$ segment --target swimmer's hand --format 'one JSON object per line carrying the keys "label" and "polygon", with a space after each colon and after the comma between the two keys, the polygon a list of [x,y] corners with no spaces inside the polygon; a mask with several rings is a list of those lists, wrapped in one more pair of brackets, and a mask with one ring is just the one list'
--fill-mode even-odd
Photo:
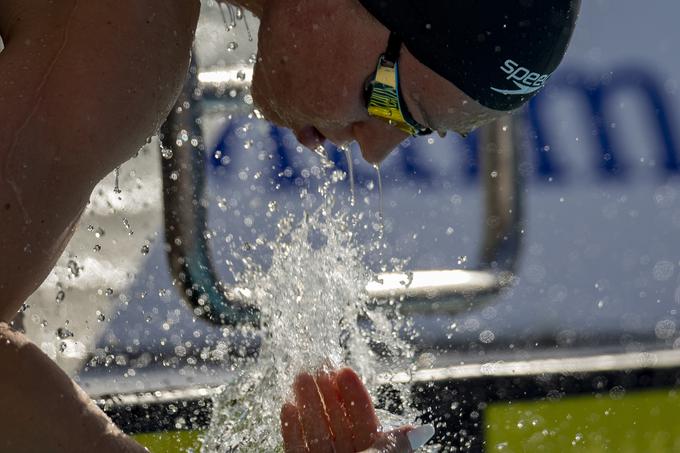
{"label": "swimmer's hand", "polygon": [[338,371],[322,372],[315,376],[305,373],[299,375],[294,382],[295,403],[286,403],[281,412],[281,426],[286,453],[353,453],[357,452],[372,453],[409,453],[422,446],[435,433],[431,426],[417,428],[405,427],[386,433],[379,431],[379,422],[367,390],[355,372],[347,368]]}

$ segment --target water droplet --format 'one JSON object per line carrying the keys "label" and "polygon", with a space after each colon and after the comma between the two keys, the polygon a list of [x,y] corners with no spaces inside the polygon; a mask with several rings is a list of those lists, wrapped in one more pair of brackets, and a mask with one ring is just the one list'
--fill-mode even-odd
{"label": "water droplet", "polygon": [[457,259],[457,263],[458,265],[462,265],[466,263],[468,259],[468,257],[466,256],[459,256]]}
{"label": "water droplet", "polygon": [[172,150],[168,148],[162,147],[161,150],[161,154],[164,159],[168,160],[172,158],[174,153],[173,152]]}
{"label": "water droplet", "polygon": [[576,433],[576,434],[573,441],[572,440],[572,445],[574,445],[574,446],[580,442],[583,438],[583,435],[580,433]]}
{"label": "water droplet", "polygon": [[56,332],[56,334],[58,338],[63,340],[74,336],[73,332],[68,329],[64,327],[59,327]]}
{"label": "water droplet", "polygon": [[128,230],[128,235],[132,236],[134,233],[134,232],[131,228],[131,226],[128,219],[126,218],[122,218],[123,224],[126,230]]}
{"label": "water droplet", "polygon": [[652,272],[653,276],[656,281],[666,281],[670,279],[674,275],[675,271],[675,266],[673,262],[665,260],[661,260],[655,264]]}
{"label": "water droplet", "polygon": [[63,290],[59,290],[55,298],[55,302],[58,304],[64,301],[65,297],[65,293]]}
{"label": "water droplet", "polygon": [[485,344],[489,344],[493,342],[495,338],[495,334],[491,331],[489,330],[485,330],[481,332],[480,331],[479,337],[480,341]]}
{"label": "water droplet", "polygon": [[98,322],[104,322],[106,319],[106,315],[105,317],[104,313],[99,310],[97,310],[96,313],[96,317]]}
{"label": "water droplet", "polygon": [[237,49],[238,47],[238,43],[234,41],[227,43],[227,51],[231,52]]}
{"label": "water droplet", "polygon": [[664,340],[672,339],[675,335],[676,331],[676,324],[674,320],[670,319],[665,319],[657,322],[654,329],[656,337],[659,339]]}
{"label": "water droplet", "polygon": [[114,190],[113,188],[114,193],[119,194],[122,192],[119,186],[120,166],[115,168],[114,173],[115,178],[114,185]]}
{"label": "water droplet", "polygon": [[69,269],[73,277],[79,277],[81,269],[78,264],[75,260],[69,260],[67,264],[67,266]]}
{"label": "water droplet", "polygon": [[246,78],[246,72],[243,70],[239,70],[237,73],[237,79],[241,81],[244,81]]}
{"label": "water droplet", "polygon": [[102,248],[101,245],[97,244],[93,247],[93,251],[97,252],[101,251]]}
{"label": "water droplet", "polygon": [[147,255],[149,253],[150,249],[148,245],[143,245],[141,248],[141,254],[143,255]]}
{"label": "water droplet", "polygon": [[105,292],[105,295],[108,296],[112,296],[114,294],[114,290],[111,288],[107,288]]}
{"label": "water droplet", "polygon": [[626,390],[624,387],[618,385],[614,387],[609,391],[610,398],[617,400],[621,399],[625,396]]}

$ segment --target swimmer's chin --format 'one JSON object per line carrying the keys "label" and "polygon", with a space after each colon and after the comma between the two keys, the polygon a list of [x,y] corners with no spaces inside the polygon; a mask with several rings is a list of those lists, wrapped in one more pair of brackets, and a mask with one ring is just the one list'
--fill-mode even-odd
{"label": "swimmer's chin", "polygon": [[319,131],[316,127],[310,125],[297,129],[292,129],[299,143],[311,150],[313,150],[323,145],[326,140],[326,136]]}
{"label": "swimmer's chin", "polygon": [[361,148],[361,153],[364,160],[373,165],[378,165],[394,150],[392,149],[386,151]]}

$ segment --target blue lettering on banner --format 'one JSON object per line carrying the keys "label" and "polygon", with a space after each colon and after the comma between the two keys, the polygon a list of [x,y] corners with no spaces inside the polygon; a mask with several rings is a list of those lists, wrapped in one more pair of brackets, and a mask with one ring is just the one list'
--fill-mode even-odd
{"label": "blue lettering on banner", "polygon": [[613,95],[625,90],[636,91],[647,100],[651,118],[656,120],[657,132],[662,144],[662,154],[661,159],[666,174],[677,174],[680,170],[677,141],[672,129],[670,109],[655,78],[643,70],[632,68],[625,68],[614,73],[608,82],[592,83],[582,73],[565,71],[554,77],[546,91],[530,102],[528,112],[536,143],[535,151],[538,172],[541,177],[559,178],[564,176],[564,169],[558,167],[550,156],[554,150],[547,130],[544,110],[548,104],[552,92],[573,92],[576,96],[580,95],[585,99],[588,110],[577,116],[589,119],[592,123],[592,129],[599,146],[598,169],[603,177],[625,176],[626,165],[613,145],[606,108]]}
{"label": "blue lettering on banner", "polygon": [[[680,173],[680,159],[677,140],[673,127],[675,118],[658,80],[645,68],[627,67],[595,80],[582,72],[565,69],[555,74],[543,92],[534,98],[523,112],[529,126],[528,133],[534,144],[530,160],[533,164],[535,178],[539,180],[565,181],[570,170],[554,159],[555,153],[566,153],[551,135],[548,125],[548,108],[555,97],[564,94],[572,95],[582,101],[579,110],[569,115],[569,120],[576,122],[585,120],[595,139],[596,147],[593,159],[600,177],[608,179],[626,179],[629,165],[620,149],[615,148],[608,112],[612,107],[613,97],[623,92],[635,93],[646,103],[654,133],[661,145],[658,169],[662,177]],[[477,180],[479,172],[479,155],[477,134],[473,133],[464,140],[449,141],[452,151],[462,153],[462,167],[458,175],[444,175],[431,171],[420,159],[425,152],[424,139],[412,139],[409,146],[397,155],[399,162],[393,169],[397,176],[427,184],[437,178],[446,177],[471,183]],[[272,125],[269,129],[269,137],[273,144],[269,161],[272,180],[282,185],[294,183],[299,180],[301,170],[294,157],[297,150],[291,133]],[[224,157],[231,153],[234,135],[238,128],[252,121],[244,118],[231,120],[223,130],[210,153],[213,165],[223,167]],[[329,158],[345,171],[347,166],[343,155],[336,147],[329,146]],[[360,174],[357,178],[370,178],[369,174]],[[216,155],[215,149],[221,149],[221,155]]]}

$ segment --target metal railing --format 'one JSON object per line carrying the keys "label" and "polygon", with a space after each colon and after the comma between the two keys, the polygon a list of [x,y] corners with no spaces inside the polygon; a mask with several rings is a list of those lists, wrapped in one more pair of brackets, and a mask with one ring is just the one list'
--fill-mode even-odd
{"label": "metal railing", "polygon": [[[247,290],[227,287],[216,277],[206,236],[207,227],[206,204],[204,199],[206,156],[200,125],[203,97],[213,98],[229,90],[229,83],[212,75],[199,83],[198,70],[193,66],[183,92],[162,130],[163,162],[163,189],[165,209],[165,231],[168,257],[173,276],[187,302],[193,307],[195,315],[204,317],[215,323],[227,325],[258,324],[258,311]],[[417,270],[408,272],[380,274],[365,287],[370,297],[377,301],[399,300],[403,312],[444,311],[455,312],[486,300],[511,283],[520,248],[522,235],[522,180],[519,170],[521,148],[514,117],[508,116],[482,129],[480,139],[483,181],[485,192],[484,235],[477,269]],[[234,89],[242,89],[243,80],[236,82]]]}

